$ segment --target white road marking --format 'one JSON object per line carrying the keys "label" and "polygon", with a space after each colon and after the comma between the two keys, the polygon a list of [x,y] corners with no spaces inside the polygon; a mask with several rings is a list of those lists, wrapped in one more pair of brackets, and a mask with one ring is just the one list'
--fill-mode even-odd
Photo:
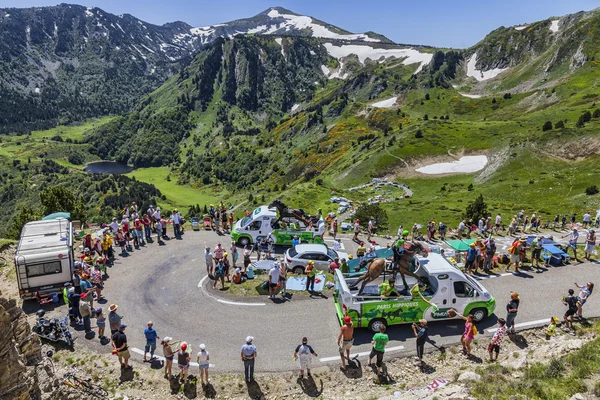
{"label": "white road marking", "polygon": [[[525,328],[544,325],[544,324],[549,323],[549,318],[545,318],[545,319],[538,320],[526,322],[515,324],[515,329],[521,328]],[[491,328],[486,330],[488,333],[492,333],[496,332],[498,328]]]}
{"label": "white road marking", "polygon": [[[347,241],[351,241],[351,239],[349,238],[338,238],[338,239]],[[334,242],[334,239],[324,239],[324,241],[330,242]]]}
{"label": "white road marking", "polygon": [[208,278],[208,275],[205,275],[200,281],[198,284],[198,288],[200,288],[203,292],[204,293],[211,298],[223,304],[233,305],[246,306],[264,306],[267,304],[265,303],[249,303],[239,302],[229,301],[217,298],[212,295],[205,290],[204,289],[203,285],[204,281]]}
{"label": "white road marking", "polygon": [[[340,360],[340,356],[339,355],[337,356],[321,358],[318,360],[321,362],[327,362],[331,361]],[[363,352],[355,353],[350,355],[350,358],[368,356],[370,353],[370,351],[365,351],[367,352]],[[394,347],[386,348],[384,353],[387,353],[404,349],[404,346],[396,346]]]}
{"label": "white road marking", "polygon": [[475,280],[483,280],[496,278],[508,276],[517,275],[517,273],[515,272],[509,272],[507,273],[499,274],[495,274],[487,276],[479,277],[474,277]]}
{"label": "white road marking", "polygon": [[[144,351],[140,349],[136,348],[130,348],[130,350],[134,352],[143,356],[144,355]],[[155,359],[156,358],[161,361],[165,361],[165,358],[161,356],[155,355]],[[199,366],[199,364],[195,362],[189,362],[190,366],[197,367]],[[215,366],[214,364],[209,364],[210,369],[211,368]],[[192,357],[191,353],[190,356],[191,357]]]}

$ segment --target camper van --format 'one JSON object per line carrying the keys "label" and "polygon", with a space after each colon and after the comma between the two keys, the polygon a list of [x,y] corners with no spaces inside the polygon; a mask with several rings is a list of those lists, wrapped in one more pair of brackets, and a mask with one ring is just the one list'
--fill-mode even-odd
{"label": "camper van", "polygon": [[[353,286],[359,274],[342,274],[338,268],[335,272],[335,290],[334,299],[339,322],[347,315],[352,318],[354,326],[360,328],[365,327],[377,333],[381,324],[385,326],[417,322],[421,319],[432,321],[450,319],[448,311],[452,308],[464,315],[473,314],[477,323],[494,313],[495,300],[491,295],[480,283],[453,266],[441,255],[431,252],[427,258],[417,257],[418,265],[415,272],[427,285],[423,294],[428,303],[419,298],[413,298],[404,288],[400,279],[395,284],[400,295],[396,297],[379,297],[378,284],[382,283],[382,276],[372,284],[367,285],[361,295]],[[406,276],[407,282],[410,287],[417,283],[416,279]]]}
{"label": "camper van", "polygon": [[311,227],[307,226],[305,222],[299,219],[292,217],[279,218],[276,210],[265,205],[257,208],[250,214],[237,222],[232,230],[232,240],[243,246],[254,243],[259,239],[266,239],[270,234],[275,244],[280,245],[291,245],[294,236],[298,236],[300,243],[323,243],[323,236],[325,229],[325,223],[321,217],[318,221],[317,226]]}
{"label": "camper van", "polygon": [[60,292],[65,282],[71,281],[72,277],[74,260],[72,226],[71,221],[60,219],[37,221],[27,223],[22,230],[15,257],[15,266],[20,297],[24,299],[31,299],[36,298],[36,294],[46,294],[52,292]]}

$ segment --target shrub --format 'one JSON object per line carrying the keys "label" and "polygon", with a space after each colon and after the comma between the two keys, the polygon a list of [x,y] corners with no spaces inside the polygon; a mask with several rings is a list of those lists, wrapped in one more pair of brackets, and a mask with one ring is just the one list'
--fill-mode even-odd
{"label": "shrub", "polygon": [[594,195],[599,193],[600,191],[596,185],[594,185],[587,187],[585,190],[586,195]]}
{"label": "shrub", "polygon": [[564,123],[562,120],[555,123],[554,128],[555,129],[560,129],[564,128]]}
{"label": "shrub", "polygon": [[418,130],[417,131],[415,135],[415,138],[423,138],[423,134],[421,130],[420,129]]}
{"label": "shrub", "polygon": [[547,121],[543,124],[542,131],[543,131],[546,132],[544,131],[552,130],[552,123],[551,121]]}

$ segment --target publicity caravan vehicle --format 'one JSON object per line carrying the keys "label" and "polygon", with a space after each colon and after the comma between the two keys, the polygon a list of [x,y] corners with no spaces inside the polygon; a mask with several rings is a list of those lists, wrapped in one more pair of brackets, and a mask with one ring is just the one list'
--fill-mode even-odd
{"label": "publicity caravan vehicle", "polygon": [[[358,294],[358,290],[351,287],[361,273],[342,274],[338,268],[335,272],[335,289],[334,300],[338,318],[341,324],[346,315],[350,316],[355,327],[369,329],[377,333],[381,324],[385,326],[417,322],[421,319],[432,321],[450,319],[448,311],[452,308],[464,315],[473,314],[476,322],[483,320],[494,312],[495,300],[481,284],[452,265],[441,255],[431,252],[427,258],[417,257],[418,266],[415,272],[427,285],[423,295],[429,304],[419,297],[414,298],[404,288],[401,280],[395,284],[400,296],[394,297],[385,297],[379,296],[378,286],[382,281],[381,277],[371,284],[366,286],[362,294]],[[416,283],[416,279],[406,275],[407,282],[411,288]]]}
{"label": "publicity caravan vehicle", "polygon": [[31,299],[54,292],[60,292],[65,283],[72,280],[74,259],[73,246],[73,232],[72,223],[66,219],[61,218],[50,220],[35,221],[24,224],[14,260],[20,297],[24,299]]}
{"label": "publicity caravan vehicle", "polygon": [[298,236],[299,243],[323,243],[323,235],[325,231],[325,223],[323,218],[315,219],[312,228],[305,218],[289,215],[278,216],[277,209],[264,205],[257,208],[247,216],[236,222],[232,230],[232,240],[243,246],[254,243],[259,239],[267,239],[270,235],[276,245],[291,245],[294,236]]}

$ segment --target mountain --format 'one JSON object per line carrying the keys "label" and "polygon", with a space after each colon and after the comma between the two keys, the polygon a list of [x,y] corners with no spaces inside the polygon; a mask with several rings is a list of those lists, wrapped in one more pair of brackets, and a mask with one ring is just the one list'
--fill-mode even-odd
{"label": "mountain", "polygon": [[465,75],[472,78],[477,82],[476,89],[481,92],[499,92],[504,91],[525,92],[535,88],[552,86],[576,71],[592,59],[600,49],[599,37],[600,33],[600,9],[583,12],[512,27],[501,27],[493,31],[475,45],[465,51]]}
{"label": "mountain", "polygon": [[220,37],[228,38],[240,34],[253,34],[287,36],[304,36],[336,40],[392,44],[394,43],[384,36],[371,32],[355,34],[312,17],[301,15],[280,7],[272,7],[251,18],[237,20],[226,23],[191,29],[189,38],[198,40],[205,45]]}

